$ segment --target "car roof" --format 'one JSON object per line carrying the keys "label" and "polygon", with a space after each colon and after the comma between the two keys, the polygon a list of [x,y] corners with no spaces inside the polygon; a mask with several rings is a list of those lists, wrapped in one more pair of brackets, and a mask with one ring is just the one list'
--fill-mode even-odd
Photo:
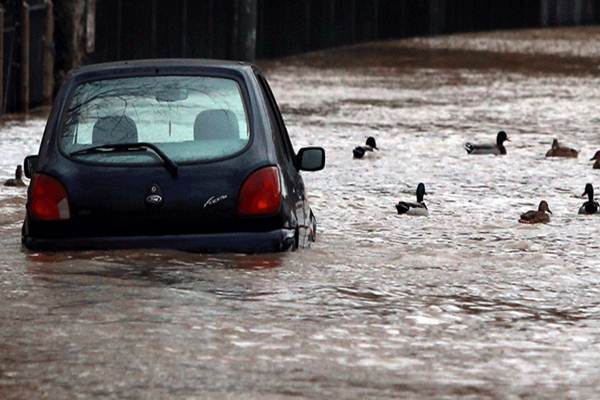
{"label": "car roof", "polygon": [[159,68],[167,69],[171,72],[175,72],[179,69],[188,71],[194,68],[213,69],[235,71],[242,73],[246,73],[258,68],[250,63],[238,61],[217,60],[209,59],[145,59],[143,60],[130,60],[86,65],[70,71],[69,75],[74,78],[84,75],[88,75],[103,74],[112,72],[119,73],[132,73],[145,71],[151,68]]}

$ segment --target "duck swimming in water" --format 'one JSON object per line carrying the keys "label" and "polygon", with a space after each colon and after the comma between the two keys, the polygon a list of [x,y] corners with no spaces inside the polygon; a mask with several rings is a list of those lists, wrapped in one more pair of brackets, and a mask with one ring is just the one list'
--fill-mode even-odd
{"label": "duck swimming in water", "polygon": [[23,182],[22,177],[23,173],[22,170],[22,166],[18,165],[15,172],[15,178],[13,179],[8,179],[4,184],[4,186],[11,187],[23,187],[28,186]]}
{"label": "duck swimming in water", "polygon": [[474,144],[467,142],[464,147],[468,154],[479,155],[487,154],[500,155],[506,155],[507,152],[503,142],[510,141],[505,131],[500,131],[497,136],[496,144],[484,144],[480,145]]}
{"label": "duck swimming in water", "polygon": [[582,195],[582,197],[588,196],[588,201],[583,204],[579,210],[579,214],[584,214],[589,215],[598,213],[600,207],[598,202],[594,201],[594,190],[592,184],[588,183],[585,188],[585,192]]}
{"label": "duck swimming in water", "polygon": [[593,158],[590,159],[590,161],[594,161],[595,159],[595,162],[593,166],[593,169],[600,169],[600,150],[598,151],[597,151]]}
{"label": "duck swimming in water", "polygon": [[427,216],[429,215],[427,207],[423,200],[424,195],[426,195],[425,186],[423,183],[419,183],[417,189],[416,193],[417,199],[417,203],[399,202],[396,206],[397,211],[399,215],[422,216]]}
{"label": "duck swimming in water", "polygon": [[366,145],[364,146],[359,146],[353,149],[353,154],[354,158],[360,159],[364,157],[367,152],[372,152],[375,150],[379,150],[373,137],[369,137],[366,141]]}
{"label": "duck swimming in water", "polygon": [[578,156],[578,151],[574,149],[567,147],[561,147],[557,139],[554,139],[552,145],[551,149],[546,153],[546,157],[556,157],[577,158]]}
{"label": "duck swimming in water", "polygon": [[544,200],[540,202],[537,212],[534,210],[528,211],[520,216],[519,223],[533,224],[540,223],[550,223],[550,218],[549,214],[553,214],[550,210],[547,202]]}

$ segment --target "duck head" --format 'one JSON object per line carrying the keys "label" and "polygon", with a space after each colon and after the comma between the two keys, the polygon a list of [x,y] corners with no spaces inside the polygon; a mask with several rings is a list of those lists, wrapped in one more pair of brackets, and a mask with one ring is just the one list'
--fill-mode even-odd
{"label": "duck head", "polygon": [[540,212],[546,212],[552,214],[551,209],[550,211],[548,203],[544,200],[542,200],[539,205],[538,210]]}
{"label": "duck head", "polygon": [[374,149],[378,150],[375,139],[374,137],[368,137],[368,139],[366,141],[366,145]]}
{"label": "duck head", "polygon": [[21,165],[18,165],[15,171],[15,179],[19,181],[22,180],[23,173]]}
{"label": "duck head", "polygon": [[498,146],[502,146],[504,142],[509,141],[510,141],[505,131],[500,131],[497,135],[497,144]]}
{"label": "duck head", "polygon": [[554,139],[552,143],[552,149],[556,149],[560,147],[559,144],[558,140],[556,139]]}
{"label": "duck head", "polygon": [[591,158],[590,161],[599,160],[600,160],[600,150],[595,153],[594,157]]}
{"label": "duck head", "polygon": [[581,197],[585,197],[587,195],[589,199],[590,202],[593,202],[594,192],[593,185],[590,183],[589,183],[585,185],[585,190]]}
{"label": "duck head", "polygon": [[427,195],[425,188],[425,186],[423,183],[419,183],[417,189],[416,193],[417,197],[417,201],[420,203],[423,202],[423,199],[425,195]]}

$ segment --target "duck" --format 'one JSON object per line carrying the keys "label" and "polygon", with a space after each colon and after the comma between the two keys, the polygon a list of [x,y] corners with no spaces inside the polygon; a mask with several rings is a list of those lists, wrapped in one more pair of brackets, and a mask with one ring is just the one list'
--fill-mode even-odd
{"label": "duck", "polygon": [[474,144],[467,142],[464,147],[468,154],[479,155],[485,154],[502,155],[506,155],[507,152],[503,142],[510,141],[505,131],[500,131],[497,135],[496,144],[484,144],[480,145]]}
{"label": "duck", "polygon": [[18,165],[15,171],[15,178],[13,179],[9,179],[5,181],[4,186],[11,187],[23,187],[28,186],[23,182],[22,178],[23,174],[22,167],[21,165]]}
{"label": "duck", "polygon": [[375,150],[379,150],[376,144],[375,138],[373,137],[368,137],[365,146],[359,146],[354,148],[353,151],[353,155],[355,159],[360,159],[364,157],[367,152],[372,152]]}
{"label": "duck", "polygon": [[429,215],[427,207],[423,200],[424,195],[426,195],[425,185],[423,183],[419,183],[416,191],[417,203],[403,202],[399,202],[396,206],[397,211],[399,215],[422,216],[427,216]]}
{"label": "duck", "polygon": [[593,169],[600,169],[600,150],[596,152],[593,158],[590,159],[590,161],[594,161],[595,159],[595,162],[593,166]]}
{"label": "duck", "polygon": [[588,201],[583,204],[579,210],[579,214],[584,214],[589,215],[598,213],[600,207],[598,202],[594,201],[594,190],[592,185],[593,184],[589,183],[585,185],[585,190],[581,197],[588,196]]}
{"label": "duck", "polygon": [[567,147],[561,147],[557,139],[554,139],[552,143],[551,149],[546,153],[546,157],[556,157],[577,158],[578,156],[578,151],[574,149]]}
{"label": "duck", "polygon": [[550,223],[550,215],[548,215],[553,213],[550,211],[548,203],[543,199],[539,204],[538,210],[531,210],[524,213],[520,216],[519,223],[531,224],[542,223]]}

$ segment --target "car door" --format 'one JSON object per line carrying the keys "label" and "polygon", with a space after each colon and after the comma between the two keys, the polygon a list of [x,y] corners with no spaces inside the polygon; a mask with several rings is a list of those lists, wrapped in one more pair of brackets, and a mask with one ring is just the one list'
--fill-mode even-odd
{"label": "car door", "polygon": [[266,100],[269,111],[269,116],[274,134],[275,144],[277,149],[281,156],[282,162],[282,172],[284,180],[292,183],[288,194],[291,198],[294,205],[294,211],[297,219],[298,227],[298,246],[305,246],[308,237],[309,223],[308,219],[309,215],[308,204],[306,200],[304,183],[296,165],[296,154],[294,150],[282,117],[280,110],[268,83],[261,73],[257,71],[256,75]]}

